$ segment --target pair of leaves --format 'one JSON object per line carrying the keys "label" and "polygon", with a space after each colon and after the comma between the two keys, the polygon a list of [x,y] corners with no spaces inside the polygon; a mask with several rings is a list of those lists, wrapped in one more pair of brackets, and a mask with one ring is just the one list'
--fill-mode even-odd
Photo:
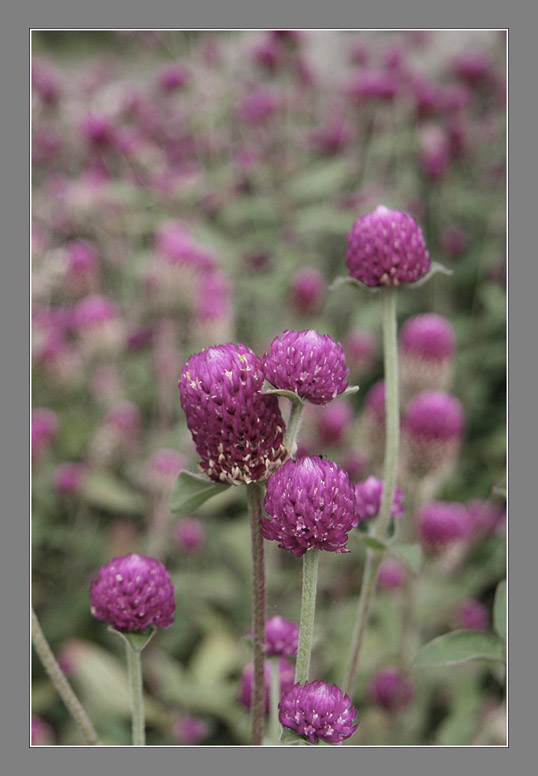
{"label": "pair of leaves", "polygon": [[498,584],[495,596],[493,614],[494,627],[498,635],[491,634],[483,631],[459,630],[442,635],[432,640],[419,651],[412,664],[414,668],[437,667],[457,664],[480,659],[504,662],[506,658],[505,642],[506,638],[506,579]]}

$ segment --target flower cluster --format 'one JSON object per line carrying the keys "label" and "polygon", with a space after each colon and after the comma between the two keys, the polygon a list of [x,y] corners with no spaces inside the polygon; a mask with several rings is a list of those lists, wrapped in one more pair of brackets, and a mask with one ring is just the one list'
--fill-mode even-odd
{"label": "flower cluster", "polygon": [[164,565],[155,559],[134,553],[115,558],[107,564],[101,567],[91,586],[90,597],[92,615],[121,631],[142,631],[151,626],[168,627],[172,624],[175,607],[174,592],[175,588]]}
{"label": "flower cluster", "polygon": [[280,547],[299,557],[312,548],[339,553],[348,552],[346,545],[349,531],[357,525],[359,520],[354,489],[346,471],[331,461],[316,457],[304,457],[294,461],[290,459],[269,478],[264,505],[267,516],[262,519],[262,534],[266,539],[278,541]]}
{"label": "flower cluster", "polygon": [[283,442],[284,424],[276,397],[261,394],[264,374],[261,361],[251,350],[243,345],[228,344],[210,347],[190,357],[183,369],[179,383],[180,399],[197,451],[201,458],[200,468],[214,481],[235,484],[264,480],[287,457]]}
{"label": "flower cluster", "polygon": [[302,685],[298,682],[283,697],[279,706],[279,719],[283,726],[294,731],[308,739],[312,743],[316,743],[321,740],[333,744],[339,744],[352,735],[360,724],[355,722],[357,712],[348,695],[343,693],[337,685],[319,681],[312,681]]}

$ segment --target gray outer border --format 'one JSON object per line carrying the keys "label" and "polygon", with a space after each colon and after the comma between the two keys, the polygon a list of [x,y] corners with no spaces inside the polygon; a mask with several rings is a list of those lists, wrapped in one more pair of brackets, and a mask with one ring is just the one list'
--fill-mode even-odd
{"label": "gray outer border", "polygon": [[[159,767],[191,774],[211,774],[214,766],[239,774],[254,772],[260,776],[285,766],[324,773],[330,763],[373,772],[388,773],[391,766],[420,775],[434,772],[440,776],[466,766],[495,775],[507,772],[507,756],[514,771],[514,758],[527,744],[531,755],[531,736],[535,734],[534,696],[529,682],[532,635],[524,625],[536,619],[528,615],[510,633],[510,748],[481,749],[455,748],[448,763],[444,748],[378,748],[302,749],[174,748],[150,749],[135,753],[128,749],[29,749],[27,740],[28,720],[28,683],[29,648],[28,635],[28,560],[28,495],[29,381],[28,358],[28,28],[176,27],[180,19],[183,28],[236,28],[293,27],[354,29],[359,20],[363,28],[387,28],[387,21],[395,28],[510,28],[510,227],[510,301],[517,300],[516,315],[510,315],[510,344],[517,342],[517,352],[511,349],[510,367],[510,437],[527,448],[514,468],[511,450],[510,505],[511,514],[517,515],[524,484],[535,475],[530,418],[536,415],[525,411],[523,388],[533,383],[524,361],[516,372],[513,368],[514,356],[532,348],[532,327],[524,312],[533,309],[535,285],[529,276],[534,261],[535,241],[530,235],[525,243],[525,229],[534,226],[534,217],[525,206],[529,199],[535,209],[533,165],[537,155],[525,146],[525,131],[537,126],[529,114],[535,80],[535,24],[528,7],[519,14],[511,3],[509,19],[502,4],[462,4],[464,9],[414,2],[392,8],[382,0],[373,8],[331,4],[329,13],[304,0],[278,13],[274,3],[257,7],[244,2],[212,5],[203,0],[183,8],[169,1],[169,12],[153,3],[148,15],[146,3],[122,0],[113,5],[96,0],[90,5],[76,7],[64,0],[37,4],[35,9],[22,1],[10,7],[10,18],[4,17],[0,73],[3,80],[2,213],[2,325],[3,384],[2,421],[2,492],[5,518],[1,529],[9,535],[2,542],[3,641],[1,726],[3,742],[2,762],[8,773],[92,774],[99,770],[136,773]],[[536,516],[527,508],[527,520],[510,533],[510,559],[518,562],[511,565],[510,602],[518,601],[518,611],[532,612],[532,580],[534,545],[528,531],[536,531]],[[524,261],[525,272],[514,272]]]}

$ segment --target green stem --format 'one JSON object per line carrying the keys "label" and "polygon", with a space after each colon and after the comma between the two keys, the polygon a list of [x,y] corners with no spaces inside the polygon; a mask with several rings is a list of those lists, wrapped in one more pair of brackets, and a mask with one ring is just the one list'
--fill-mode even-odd
{"label": "green stem", "polygon": [[134,746],[145,746],[145,730],[144,707],[142,675],[141,652],[134,650],[127,642],[126,648],[131,709],[132,721],[132,741]]}
{"label": "green stem", "polygon": [[280,685],[279,656],[272,656],[270,659],[271,679],[270,696],[270,736],[272,741],[276,744],[280,744],[281,728],[279,717]]}
{"label": "green stem", "polygon": [[305,405],[301,400],[296,400],[291,403],[290,413],[286,429],[286,432],[284,444],[289,454],[290,458],[294,458],[297,450],[297,441],[298,431],[300,426]]}
{"label": "green stem", "polygon": [[[397,287],[381,289],[383,344],[384,349],[385,405],[385,452],[384,461],[383,490],[379,516],[376,521],[374,536],[384,541],[387,534],[396,485],[398,461],[399,439],[398,357],[396,308],[397,304]],[[348,694],[352,691],[357,670],[364,634],[368,621],[376,584],[377,575],[384,552],[368,550],[359,599],[357,616],[346,674],[345,689]]]}
{"label": "green stem", "polygon": [[318,568],[319,562],[319,551],[315,549],[310,549],[303,555],[303,571],[302,594],[299,640],[296,664],[295,681],[304,685],[308,680],[313,638]]}
{"label": "green stem", "polygon": [[71,687],[54,656],[38,620],[37,616],[32,607],[32,642],[37,653],[56,690],[77,724],[87,745],[94,746],[99,744],[98,737],[93,725]]}
{"label": "green stem", "polygon": [[247,501],[251,531],[252,561],[252,579],[253,657],[253,685],[251,703],[251,744],[261,746],[263,741],[263,736],[265,716],[265,647],[266,643],[265,626],[265,579],[263,538],[261,532],[263,489],[259,483],[253,482],[246,485],[247,495]]}

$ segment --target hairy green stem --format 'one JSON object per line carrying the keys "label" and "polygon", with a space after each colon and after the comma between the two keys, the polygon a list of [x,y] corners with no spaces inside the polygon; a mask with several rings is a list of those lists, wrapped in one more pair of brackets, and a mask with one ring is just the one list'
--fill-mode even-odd
{"label": "hairy green stem", "polygon": [[271,741],[276,744],[280,744],[281,728],[279,717],[280,686],[279,656],[272,656],[270,659],[271,678],[270,693],[270,733]]}
{"label": "hairy green stem", "polygon": [[133,649],[128,642],[126,648],[130,697],[131,712],[132,718],[132,741],[134,746],[145,746],[145,723],[141,656],[141,652]]}
{"label": "hairy green stem", "polygon": [[77,724],[87,745],[94,746],[99,744],[97,734],[93,725],[70,685],[54,656],[38,620],[36,613],[32,607],[32,641],[35,649],[42,663],[54,686],[68,710]]}
{"label": "hairy green stem", "polygon": [[315,549],[310,549],[303,555],[303,574],[299,640],[296,663],[295,681],[304,684],[308,681],[313,638],[319,556],[319,551]]}
{"label": "hairy green stem", "polygon": [[252,561],[252,578],[253,662],[253,685],[251,703],[251,745],[262,745],[263,739],[265,711],[265,647],[266,643],[265,628],[265,579],[263,538],[261,532],[263,489],[259,483],[253,482],[246,485],[247,495],[247,501],[251,531]]}
{"label": "hairy green stem", "polygon": [[[383,341],[384,353],[385,403],[385,445],[383,489],[379,516],[376,521],[374,535],[384,542],[386,538],[396,486],[399,444],[398,356],[396,309],[397,305],[397,287],[381,288]],[[353,688],[364,636],[374,595],[377,575],[384,552],[368,550],[364,569],[356,621],[344,684],[346,692],[350,693]]]}
{"label": "hairy green stem", "polygon": [[302,401],[292,401],[290,411],[289,419],[287,424],[284,444],[289,455],[293,459],[297,450],[297,437],[302,418],[303,411],[305,406]]}

